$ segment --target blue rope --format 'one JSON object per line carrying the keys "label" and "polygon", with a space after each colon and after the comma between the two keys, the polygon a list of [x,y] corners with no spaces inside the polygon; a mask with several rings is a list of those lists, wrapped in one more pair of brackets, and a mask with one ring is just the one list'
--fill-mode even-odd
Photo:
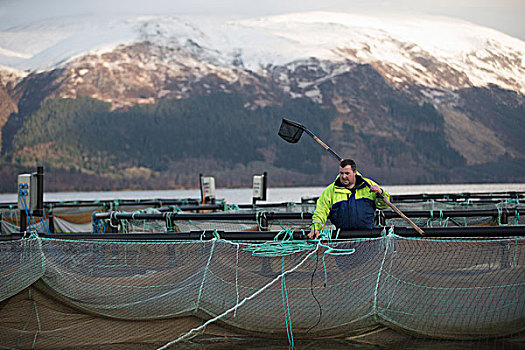
{"label": "blue rope", "polygon": [[[22,198],[26,215],[26,218],[27,216],[30,220],[29,227],[30,231],[31,229],[38,232],[38,226],[35,219],[33,217],[31,213],[28,209],[27,205],[26,200],[25,198]],[[45,232],[45,228],[43,222],[43,220],[41,220],[42,233],[43,232]],[[49,234],[49,228],[47,231],[48,231]],[[31,223],[32,221],[32,225]]]}

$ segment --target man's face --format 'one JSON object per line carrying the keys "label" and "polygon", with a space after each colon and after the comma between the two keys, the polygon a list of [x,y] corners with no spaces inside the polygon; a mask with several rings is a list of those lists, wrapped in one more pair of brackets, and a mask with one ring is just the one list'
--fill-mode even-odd
{"label": "man's face", "polygon": [[340,180],[342,184],[346,187],[351,186],[355,184],[355,180],[356,172],[352,170],[351,166],[349,165],[348,165],[340,169],[340,173],[339,171],[340,176]]}

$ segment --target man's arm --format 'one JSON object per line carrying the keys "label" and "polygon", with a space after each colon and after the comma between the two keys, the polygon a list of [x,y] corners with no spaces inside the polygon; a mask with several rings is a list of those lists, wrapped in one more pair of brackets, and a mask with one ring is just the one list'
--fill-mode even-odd
{"label": "man's arm", "polygon": [[312,217],[312,229],[308,236],[311,239],[319,237],[319,232],[324,226],[327,220],[328,215],[331,209],[332,203],[332,199],[331,190],[332,184],[323,191],[316,204],[316,208]]}
{"label": "man's arm", "polygon": [[385,198],[389,201],[390,201],[391,195],[379,186],[377,184],[373,183],[370,187],[370,191],[376,193],[375,204],[377,209],[385,209],[389,206],[377,195],[379,194]]}
{"label": "man's arm", "polygon": [[385,198],[389,201],[390,201],[391,195],[378,185],[377,183],[370,179],[362,177],[364,178],[362,179],[368,183],[370,192],[372,192],[376,193],[375,204],[376,208],[379,209],[385,209],[389,206],[380,198],[379,194]]}

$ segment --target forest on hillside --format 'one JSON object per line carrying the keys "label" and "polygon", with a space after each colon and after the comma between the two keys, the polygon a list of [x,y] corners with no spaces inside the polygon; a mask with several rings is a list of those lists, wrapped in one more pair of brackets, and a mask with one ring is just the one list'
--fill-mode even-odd
{"label": "forest on hillside", "polygon": [[[45,100],[33,111],[11,116],[2,130],[2,152],[0,160],[0,192],[12,191],[17,173],[43,165],[49,175],[48,190],[99,190],[197,187],[198,173],[212,173],[219,178],[219,183],[226,187],[249,186],[253,173],[268,171],[275,186],[292,185],[316,185],[329,183],[336,174],[336,165],[325,150],[306,135],[298,144],[290,144],[280,139],[277,133],[283,117],[300,122],[336,149],[355,149],[351,156],[371,169],[370,176],[387,174],[389,183],[423,182],[436,183],[467,175],[474,181],[484,181],[475,167],[467,166],[462,156],[450,147],[445,139],[443,117],[429,104],[419,105],[393,99],[383,101],[385,113],[384,118],[403,139],[391,135],[381,136],[356,131],[350,124],[344,122],[342,131],[334,132],[331,126],[339,116],[335,110],[323,107],[307,99],[290,99],[281,105],[249,109],[242,97],[235,94],[218,93],[178,100],[168,99],[152,105],[137,105],[131,108],[111,111],[109,104],[92,98],[61,99],[53,98]],[[486,165],[492,168],[495,177],[503,169],[519,173],[524,165],[517,159]],[[420,173],[414,174],[413,167],[421,167]]]}

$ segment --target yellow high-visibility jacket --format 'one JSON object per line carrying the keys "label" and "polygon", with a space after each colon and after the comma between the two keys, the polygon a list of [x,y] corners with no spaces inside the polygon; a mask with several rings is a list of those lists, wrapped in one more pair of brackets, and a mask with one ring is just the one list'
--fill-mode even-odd
{"label": "yellow high-visibility jacket", "polygon": [[[350,190],[343,186],[338,176],[334,182],[325,189],[317,201],[315,211],[312,218],[313,229],[320,230],[324,227],[328,218],[339,229],[345,230],[350,229],[370,229],[374,227],[374,217],[376,209],[383,209],[387,208],[387,204],[373,192],[369,191],[369,185],[379,185],[372,180],[362,177],[359,173],[356,176],[356,186]],[[382,187],[383,196],[389,200],[391,196]]]}

